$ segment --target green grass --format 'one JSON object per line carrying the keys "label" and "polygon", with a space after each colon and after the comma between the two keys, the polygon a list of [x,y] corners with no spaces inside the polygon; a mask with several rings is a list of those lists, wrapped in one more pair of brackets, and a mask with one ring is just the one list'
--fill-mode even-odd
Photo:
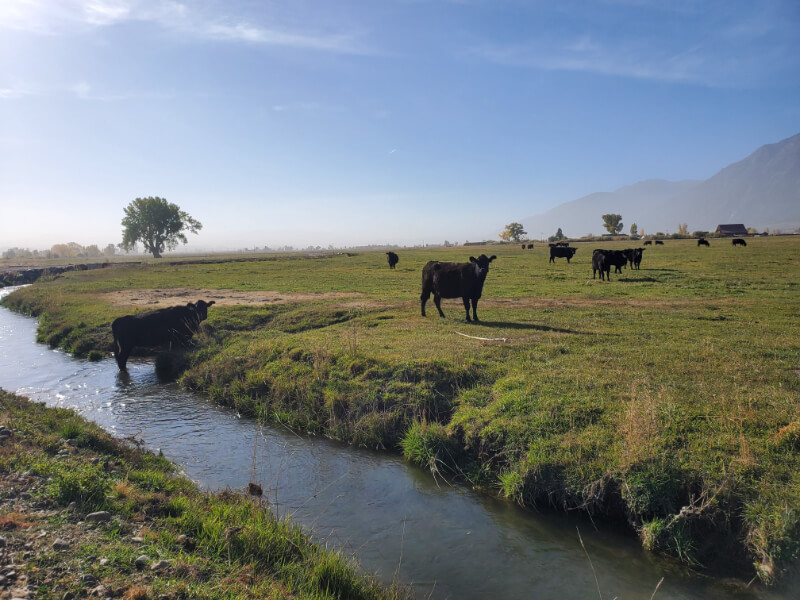
{"label": "green grass", "polygon": [[[46,544],[22,565],[32,582],[45,580],[49,583],[36,586],[41,597],[62,597],[67,589],[75,597],[86,596],[87,588],[73,574],[78,571],[118,590],[114,595],[127,598],[197,598],[230,599],[263,597],[324,599],[333,597],[372,600],[407,597],[401,589],[388,589],[362,573],[344,556],[312,543],[307,535],[286,519],[278,519],[265,502],[230,492],[214,494],[201,493],[189,480],[177,476],[173,465],[163,458],[122,443],[70,410],[48,408],[0,390],[0,423],[16,432],[0,444],[0,476],[24,473],[23,479],[42,482],[32,490],[38,506],[60,509],[59,516],[37,524],[37,528],[52,528],[49,539],[68,529],[73,542],[67,551],[56,552]],[[117,516],[99,530],[80,529],[75,524],[84,514],[103,509]],[[164,573],[134,567],[136,557],[142,554],[173,562]],[[22,515],[18,508],[9,515],[0,514],[4,524],[20,522],[26,527],[43,518],[41,510]],[[56,452],[68,440],[97,440],[87,445],[77,444],[73,452]],[[16,527],[3,532],[13,539]],[[73,513],[62,509],[75,502]]]}
{"label": "green grass", "polygon": [[[109,347],[111,319],[133,311],[110,305],[103,293],[123,289],[269,290],[280,292],[347,292],[353,297],[259,306],[213,306],[181,381],[249,415],[366,446],[405,450],[410,459],[441,469],[447,447],[448,468],[476,484],[525,504],[583,509],[626,519],[648,547],[701,565],[729,556],[729,548],[767,582],[798,561],[800,550],[800,314],[796,311],[800,284],[800,239],[793,236],[749,239],[747,248],[733,248],[729,241],[713,239],[710,248],[698,248],[693,240],[669,240],[645,251],[641,270],[612,274],[610,283],[591,278],[591,250],[598,247],[624,248],[629,242],[582,243],[570,265],[563,258],[550,265],[545,246],[523,251],[517,246],[401,250],[397,269],[389,270],[382,251],[321,258],[280,257],[237,263],[159,264],[75,273],[19,291],[5,301],[9,307],[40,316],[40,339],[80,354]],[[427,319],[419,315],[420,273],[427,259],[463,261],[482,252],[495,255],[478,310],[481,323],[466,324],[461,300],[444,300],[445,319],[439,318],[430,302]]]}

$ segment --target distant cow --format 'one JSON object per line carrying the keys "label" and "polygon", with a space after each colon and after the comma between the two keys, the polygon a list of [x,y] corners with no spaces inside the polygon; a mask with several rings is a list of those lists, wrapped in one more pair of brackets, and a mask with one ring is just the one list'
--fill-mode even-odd
{"label": "distant cow", "polygon": [[534,248],[534,244],[533,243],[529,243],[527,246],[528,249],[532,249]]}
{"label": "distant cow", "polygon": [[697,242],[697,246],[703,246],[710,247],[710,243],[704,238],[699,238]]}
{"label": "distant cow", "polygon": [[735,246],[739,245],[740,246],[745,246],[747,245],[745,240],[741,238],[736,238],[732,239],[732,245]]}
{"label": "distant cow", "polygon": [[656,240],[655,243],[655,245],[664,245],[664,242],[660,240]]}
{"label": "distant cow", "polygon": [[[611,266],[615,266],[615,272],[621,273],[621,267],[627,266],[628,258],[626,251],[622,250],[613,250],[595,249],[593,252],[593,260],[596,255],[601,254],[605,256],[603,263],[607,276]],[[594,270],[594,259],[593,261],[593,272]]]}
{"label": "distant cow", "polygon": [[648,245],[652,245],[652,241],[648,240],[643,242],[643,245],[647,246]]}
{"label": "distant cow", "polygon": [[135,315],[128,315],[115,319],[112,324],[112,330],[114,341],[114,354],[120,370],[126,370],[126,364],[133,347],[152,347],[171,342],[187,345],[192,337],[199,329],[200,323],[207,318],[208,307],[214,304],[214,301],[206,302],[200,299],[198,302],[149,311]]}
{"label": "distant cow", "polygon": [[526,249],[526,245],[524,244],[522,244],[521,247],[521,249],[525,250]]}
{"label": "distant cow", "polygon": [[593,279],[595,279],[598,272],[600,273],[601,280],[608,279],[610,282],[610,262],[607,262],[605,253],[595,251],[592,256],[592,261]]}
{"label": "distant cow", "polygon": [[631,248],[623,251],[628,259],[629,265],[632,268],[636,267],[637,271],[640,267],[644,248]]}
{"label": "distant cow", "polygon": [[399,259],[398,255],[396,253],[389,251],[390,252],[386,252],[387,258],[388,263],[391,269],[394,269],[396,264],[398,263]]}
{"label": "distant cow", "polygon": [[549,247],[550,251],[550,255],[549,262],[555,262],[555,258],[566,258],[568,263],[575,254],[578,248],[572,248],[559,246],[556,244],[550,244]]}
{"label": "distant cow", "polygon": [[565,241],[558,241],[560,242],[556,242],[555,245],[561,247],[569,247],[569,242]]}
{"label": "distant cow", "polygon": [[470,301],[472,308],[472,315],[475,321],[479,321],[476,311],[478,301],[481,297],[483,287],[491,262],[497,258],[493,254],[490,258],[483,254],[476,258],[471,256],[468,263],[459,263],[430,261],[423,267],[422,276],[421,311],[422,317],[426,316],[425,305],[432,292],[434,296],[434,301],[440,317],[444,317],[440,304],[442,298],[462,298],[466,314],[466,320],[470,322]]}

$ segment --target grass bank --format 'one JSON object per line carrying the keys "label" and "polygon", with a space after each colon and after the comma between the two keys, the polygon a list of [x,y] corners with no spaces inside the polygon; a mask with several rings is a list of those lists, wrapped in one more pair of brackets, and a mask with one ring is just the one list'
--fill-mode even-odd
{"label": "grass bank", "polygon": [[262,500],[230,493],[202,494],[191,482],[176,475],[173,465],[163,458],[113,438],[72,411],[48,408],[0,390],[0,531],[5,569],[0,585],[14,597],[67,598],[90,596],[136,599],[263,598],[344,598],[383,599],[405,597],[401,592],[386,589],[358,571],[347,559],[310,542],[307,536],[287,520],[277,519]]}
{"label": "grass bank", "polygon": [[[408,458],[442,473],[451,473],[526,505],[578,508],[625,521],[638,532],[645,547],[702,566],[722,559],[738,564],[740,575],[770,582],[797,562],[800,551],[800,316],[796,310],[800,281],[800,238],[782,237],[749,239],[747,248],[733,248],[729,241],[715,240],[710,248],[698,248],[692,240],[671,240],[645,251],[641,271],[626,270],[606,282],[591,279],[591,252],[599,243],[580,244],[573,262],[548,263],[547,247],[436,248],[401,251],[397,269],[389,270],[382,252],[366,252],[351,256],[292,257],[237,263],[149,265],[96,272],[71,273],[54,281],[42,281],[7,298],[6,305],[40,317],[39,340],[91,358],[107,357],[112,319],[139,309],[113,300],[116,290],[144,299],[169,289],[198,291],[186,300],[238,294],[238,302],[213,306],[181,381],[248,415],[357,444],[401,450]],[[495,255],[478,311],[481,323],[466,324],[460,301],[444,301],[445,318],[419,316],[420,272],[426,260],[463,260],[484,250]],[[267,291],[277,300],[248,305],[241,298]],[[624,248],[629,242],[611,242],[604,247]]]}

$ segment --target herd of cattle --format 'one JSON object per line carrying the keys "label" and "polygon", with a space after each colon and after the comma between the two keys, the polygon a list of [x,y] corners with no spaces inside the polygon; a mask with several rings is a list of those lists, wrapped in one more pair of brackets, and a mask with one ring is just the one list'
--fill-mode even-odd
{"label": "herd of cattle", "polygon": [[[214,302],[199,301],[180,306],[175,306],[117,318],[112,324],[114,354],[120,370],[126,370],[127,361],[134,347],[152,347],[174,343],[187,346],[198,331],[201,322],[207,318],[209,308]],[[477,307],[490,265],[497,257],[481,254],[478,258],[472,257],[465,263],[428,261],[422,269],[421,315],[426,317],[425,306],[432,293],[439,316],[444,317],[440,299],[461,298],[466,314],[466,321],[478,321]],[[622,273],[621,268],[629,264],[631,269],[639,269],[645,248],[630,248],[622,250],[594,249],[591,264],[594,280],[599,272],[600,280],[609,280],[612,265],[615,273]],[[566,258],[568,263],[578,250],[567,242],[549,243],[550,262],[555,262],[555,258]],[[393,270],[399,261],[398,255],[391,251],[386,253],[388,266]],[[746,246],[746,242],[740,238],[733,238],[733,246]],[[699,238],[697,246],[711,246],[707,240]],[[522,244],[523,249],[531,249],[534,244]],[[656,240],[656,245],[663,245],[662,241]],[[652,244],[648,239],[643,245]]]}

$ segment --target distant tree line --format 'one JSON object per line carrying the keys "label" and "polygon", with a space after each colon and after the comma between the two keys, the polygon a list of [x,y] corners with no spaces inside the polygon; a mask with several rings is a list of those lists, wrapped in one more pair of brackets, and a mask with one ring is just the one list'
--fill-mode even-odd
{"label": "distant tree line", "polygon": [[47,259],[54,258],[107,258],[115,255],[116,251],[114,244],[109,244],[102,250],[96,245],[83,246],[74,242],[55,244],[50,249],[44,250],[21,248],[16,247],[5,250],[2,254],[2,259],[39,258]]}

